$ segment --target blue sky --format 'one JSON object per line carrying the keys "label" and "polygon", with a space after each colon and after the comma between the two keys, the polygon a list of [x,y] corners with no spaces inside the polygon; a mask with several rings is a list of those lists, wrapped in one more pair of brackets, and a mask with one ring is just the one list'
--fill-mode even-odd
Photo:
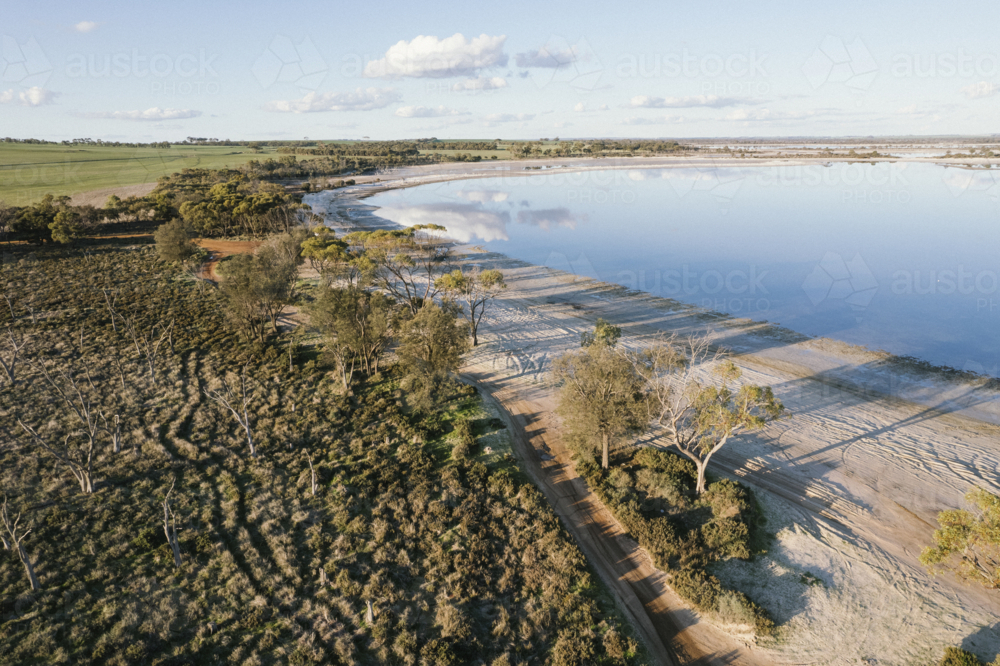
{"label": "blue sky", "polygon": [[419,138],[664,137],[994,133],[1000,105],[1000,2],[935,3],[609,3],[351,3],[305,1],[292,4],[179,2],[157,4],[62,2],[13,3],[3,11],[0,95],[0,135],[54,139],[86,137],[114,140],[179,140],[189,136],[241,139]]}

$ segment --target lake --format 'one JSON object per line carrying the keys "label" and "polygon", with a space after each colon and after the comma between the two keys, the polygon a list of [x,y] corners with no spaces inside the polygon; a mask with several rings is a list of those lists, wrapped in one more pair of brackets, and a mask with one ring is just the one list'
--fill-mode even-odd
{"label": "lake", "polygon": [[1000,172],[923,164],[886,162],[774,167],[733,166],[571,172],[548,171],[426,185],[381,193],[365,201],[380,208],[376,214],[401,225],[433,222],[447,227],[450,236],[527,262],[544,265],[758,321],[769,321],[808,335],[823,336],[997,377],[1000,364],[1000,261]]}

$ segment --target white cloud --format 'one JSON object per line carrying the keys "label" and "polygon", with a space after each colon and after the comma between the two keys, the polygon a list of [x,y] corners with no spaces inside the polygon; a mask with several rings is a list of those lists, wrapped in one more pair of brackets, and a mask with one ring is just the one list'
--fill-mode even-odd
{"label": "white cloud", "polygon": [[629,106],[636,108],[688,108],[699,107],[720,108],[740,103],[738,99],[711,95],[701,95],[682,97],[656,97],[642,95],[631,97]]}
{"label": "white cloud", "polygon": [[517,66],[527,68],[531,67],[557,69],[566,67],[578,60],[579,56],[579,46],[572,46],[561,49],[547,45],[537,50],[516,54],[515,59]]}
{"label": "white cloud", "polygon": [[602,105],[599,108],[600,111],[605,111],[609,110],[610,107],[606,104]]}
{"label": "white cloud", "polygon": [[995,95],[1000,89],[997,84],[985,81],[980,82],[961,88],[961,92],[969,99],[975,99],[989,97]]}
{"label": "white cloud", "polygon": [[357,88],[354,92],[335,93],[331,92],[321,93],[310,92],[300,99],[283,101],[279,100],[269,102],[262,107],[267,111],[278,112],[305,113],[310,112],[371,110],[383,108],[399,100],[401,96],[399,92],[392,88]]}
{"label": "white cloud", "polygon": [[11,103],[33,107],[52,104],[59,93],[36,86],[20,92],[11,89],[0,92],[0,104],[7,104]]}
{"label": "white cloud", "polygon": [[485,118],[486,121],[490,123],[501,123],[521,121],[527,121],[533,119],[536,114],[529,114],[521,113],[517,114],[505,113],[498,113],[494,114],[488,114]]}
{"label": "white cloud", "polygon": [[464,91],[482,91],[499,89],[508,87],[506,79],[499,77],[477,77],[463,80],[453,85],[452,90],[457,92]]}
{"label": "white cloud", "polygon": [[586,111],[586,108],[584,103],[582,102],[578,102],[574,107],[574,111],[578,112],[582,112]]}
{"label": "white cloud", "polygon": [[443,39],[433,36],[418,36],[409,42],[401,41],[390,47],[382,59],[369,62],[364,69],[364,76],[386,78],[414,77],[418,78],[473,77],[482,69],[506,65],[509,58],[502,52],[506,36],[491,36],[484,34],[468,40],[460,32],[450,37]]}
{"label": "white cloud", "polygon": [[426,118],[465,115],[470,113],[448,108],[442,105],[437,107],[411,106],[402,107],[396,110],[395,115],[399,117],[412,118]]}
{"label": "white cloud", "polygon": [[684,116],[677,116],[669,115],[654,118],[630,117],[623,120],[622,125],[654,125],[680,123],[684,121]]}
{"label": "white cloud", "polygon": [[142,111],[138,110],[102,112],[88,112],[76,114],[86,118],[140,121],[154,121],[188,119],[201,116],[202,112],[197,110],[168,108],[164,109],[154,107]]}
{"label": "white cloud", "polygon": [[81,21],[73,26],[75,31],[82,33],[90,32],[97,28],[100,25],[96,22],[90,21]]}
{"label": "white cloud", "polygon": [[917,113],[917,104],[913,104],[908,106],[897,109],[896,113],[899,114],[911,115]]}

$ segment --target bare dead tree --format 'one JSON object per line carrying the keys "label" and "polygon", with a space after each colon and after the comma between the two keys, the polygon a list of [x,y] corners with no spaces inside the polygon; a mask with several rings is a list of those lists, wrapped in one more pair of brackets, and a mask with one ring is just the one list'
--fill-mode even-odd
{"label": "bare dead tree", "polygon": [[119,351],[116,346],[110,350],[109,354],[117,369],[122,389],[126,389],[126,385],[124,368]]}
{"label": "bare dead tree", "polygon": [[309,465],[311,476],[311,495],[315,497],[317,489],[317,484],[316,475],[310,455],[307,458]]}
{"label": "bare dead tree", "polygon": [[47,443],[35,430],[18,419],[17,421],[24,431],[30,435],[35,443],[67,467],[80,485],[82,492],[89,494],[93,492],[92,472],[94,447],[92,445],[83,449],[82,454],[83,460],[74,460],[68,443],[73,434],[65,436],[61,452]]}
{"label": "bare dead tree", "polygon": [[256,450],[252,432],[250,417],[248,408],[253,396],[252,390],[248,390],[248,385],[246,373],[247,366],[245,364],[241,373],[240,390],[237,396],[230,384],[226,379],[222,379],[222,390],[215,390],[203,389],[204,394],[210,399],[229,410],[233,416],[244,430],[248,443],[251,457],[256,457]]}
{"label": "bare dead tree", "polygon": [[[124,320],[125,328],[132,340],[140,361],[145,361],[152,384],[156,386],[157,380],[156,372],[161,346],[170,339],[172,347],[172,331],[174,324],[174,319],[166,326],[155,324],[148,332],[140,330],[136,325],[135,318],[132,317]],[[160,332],[157,336],[157,328]]]}
{"label": "bare dead tree", "polygon": [[110,423],[102,411],[98,413],[102,423],[102,428],[107,434],[111,441],[112,447],[112,452],[116,454],[121,452],[122,448],[123,437],[121,425],[121,419],[118,413],[113,414]]}
{"label": "bare dead tree", "polygon": [[19,354],[28,344],[29,340],[22,334],[16,334],[12,328],[8,326],[7,331],[7,335],[4,340],[6,349],[4,352],[0,352],[0,366],[4,371],[11,385],[16,384],[16,368]]}
{"label": "bare dead tree", "polygon": [[24,566],[32,590],[40,590],[41,588],[30,558],[23,545],[24,539],[31,533],[33,528],[23,528],[20,524],[21,515],[20,511],[12,520],[9,513],[7,496],[4,496],[4,500],[0,508],[0,521],[11,540],[10,544],[4,539],[5,548],[9,549],[13,546]]}
{"label": "bare dead tree", "polygon": [[[85,395],[71,373],[63,372],[58,373],[60,381],[57,381],[43,364],[39,363],[36,367],[53,392],[56,402],[60,403],[75,417],[81,428],[65,436],[61,451],[46,442],[35,429],[18,419],[19,424],[35,443],[52,455],[70,470],[84,493],[93,493],[92,479],[94,458],[97,446],[97,435],[101,428],[98,419],[104,416],[95,410],[90,399]],[[68,441],[75,436],[83,436],[84,443],[75,454]]]}
{"label": "bare dead tree", "polygon": [[16,324],[17,318],[14,311],[14,304],[17,300],[16,296],[12,297],[5,291],[2,295],[6,302],[11,316],[11,322]]}
{"label": "bare dead tree", "polygon": [[174,515],[171,510],[169,504],[169,498],[174,486],[174,482],[172,482],[171,487],[166,496],[163,503],[164,511],[164,517],[163,522],[165,535],[172,549],[174,559],[175,567],[180,568],[182,564]]}
{"label": "bare dead tree", "polygon": [[[102,289],[103,294],[106,302],[107,307],[110,313],[114,332],[118,332],[116,319],[124,319],[117,311],[115,308],[119,292],[116,290],[113,292],[107,289]],[[111,293],[114,294],[114,299],[111,298]]]}

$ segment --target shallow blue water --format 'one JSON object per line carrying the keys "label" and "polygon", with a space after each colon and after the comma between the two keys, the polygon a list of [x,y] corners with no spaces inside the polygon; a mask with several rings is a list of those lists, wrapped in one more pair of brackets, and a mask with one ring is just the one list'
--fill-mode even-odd
{"label": "shallow blue water", "polygon": [[381,208],[377,214],[403,225],[432,222],[447,226],[450,236],[532,263],[542,264],[740,316],[773,322],[809,335],[824,336],[996,376],[1000,367],[1000,172],[957,169],[925,164],[882,163],[799,167],[734,167],[561,173],[456,181],[387,192],[366,201]]}

